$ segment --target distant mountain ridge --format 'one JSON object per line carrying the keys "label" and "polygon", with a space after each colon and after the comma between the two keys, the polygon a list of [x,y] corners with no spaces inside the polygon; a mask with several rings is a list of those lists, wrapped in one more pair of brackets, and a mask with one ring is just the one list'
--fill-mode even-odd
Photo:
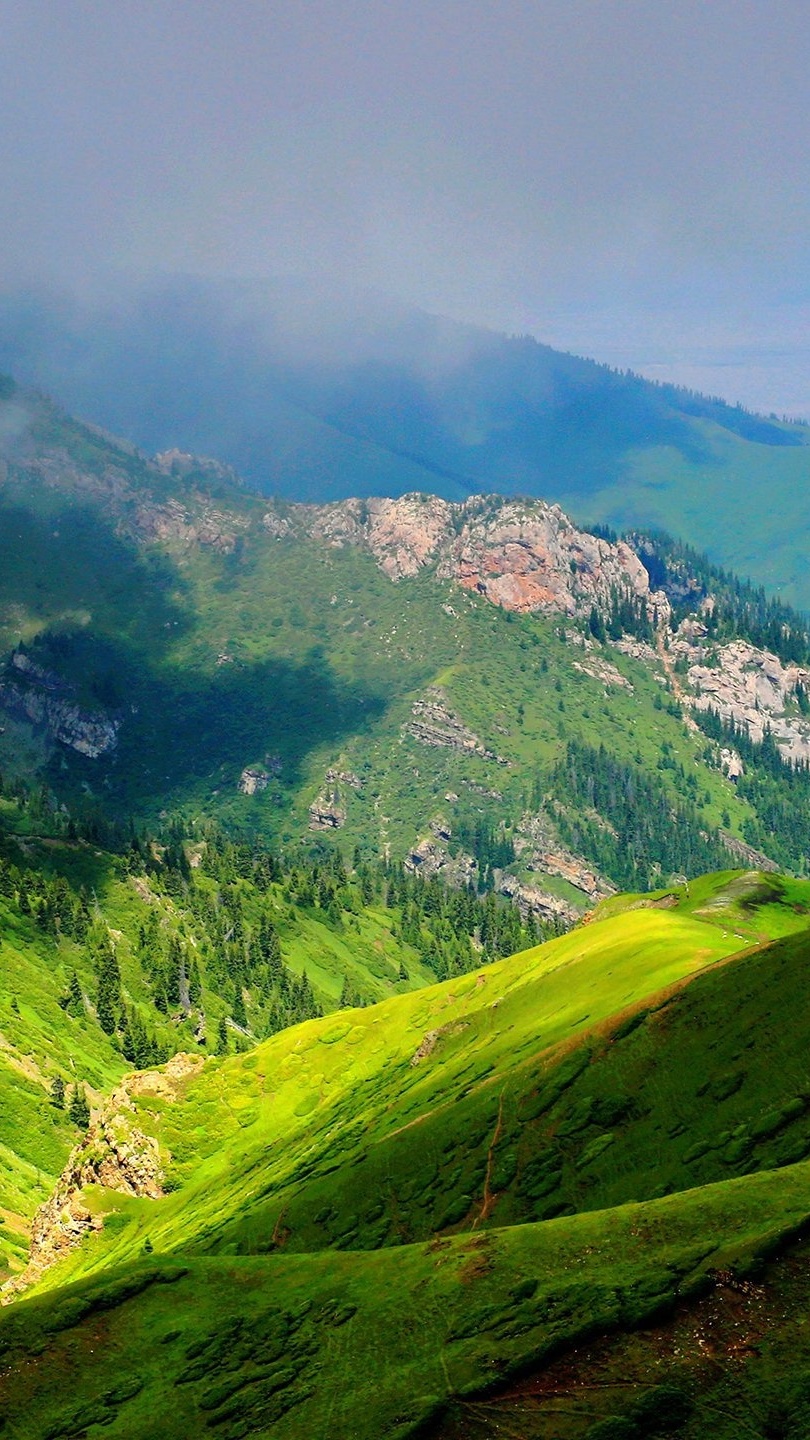
{"label": "distant mountain ridge", "polygon": [[0,300],[0,366],[52,392],[73,410],[125,436],[151,453],[176,448],[217,457],[262,492],[315,503],[357,496],[398,496],[419,489],[456,501],[479,491],[538,496],[558,501],[576,520],[663,527],[809,610],[810,586],[804,563],[810,520],[804,498],[810,483],[810,431],[668,385],[659,385],[553,349],[527,337],[512,339],[362,295],[332,296],[307,286],[168,280],[93,308],[39,295],[7,295]]}
{"label": "distant mountain ridge", "polygon": [[611,887],[644,889],[669,876],[742,863],[805,872],[810,836],[810,635],[800,616],[671,541],[583,531],[547,501],[483,495],[456,502],[425,494],[345,500],[319,506],[268,500],[237,484],[222,465],[176,451],[149,460],[8,381],[0,411],[4,436],[0,456],[0,772],[38,776],[67,810],[158,819],[166,810],[208,816],[284,847],[331,844],[403,861],[413,872],[504,894],[545,921],[569,921]]}

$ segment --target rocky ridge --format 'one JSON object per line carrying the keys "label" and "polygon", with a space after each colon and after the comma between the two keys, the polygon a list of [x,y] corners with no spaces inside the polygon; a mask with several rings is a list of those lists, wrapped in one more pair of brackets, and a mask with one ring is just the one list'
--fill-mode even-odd
{"label": "rocky ridge", "polygon": [[87,1132],[71,1154],[51,1196],[40,1206],[33,1218],[28,1266],[0,1289],[0,1304],[9,1304],[92,1231],[103,1228],[103,1215],[90,1209],[83,1198],[84,1188],[93,1185],[124,1194],[157,1198],[164,1194],[164,1171],[158,1143],[131,1122],[135,1109],[132,1096],[141,1093],[154,1093],[172,1101],[176,1096],[178,1082],[205,1062],[199,1056],[177,1054],[160,1070],[130,1075],[92,1119]]}
{"label": "rocky ridge", "polygon": [[299,534],[335,546],[353,545],[370,551],[382,571],[395,582],[433,565],[438,579],[450,579],[505,609],[520,613],[557,612],[574,617],[587,615],[593,605],[607,609],[615,593],[629,593],[645,602],[651,617],[663,621],[669,616],[669,603],[663,592],[651,592],[647,570],[627,543],[620,541],[615,544],[577,529],[558,506],[539,501],[504,500],[494,496],[476,496],[457,504],[419,493],[392,499],[347,500],[324,506],[293,505],[267,511],[263,521],[266,531],[277,538]]}

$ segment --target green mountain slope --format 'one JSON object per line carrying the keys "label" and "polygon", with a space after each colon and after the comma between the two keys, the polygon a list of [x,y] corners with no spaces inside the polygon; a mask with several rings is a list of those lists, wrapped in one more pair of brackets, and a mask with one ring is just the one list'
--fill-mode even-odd
{"label": "green mountain slope", "polygon": [[[498,1126],[502,1087],[508,1085],[515,1102],[532,1091],[555,1046],[566,1046],[601,1019],[735,949],[738,942],[715,928],[663,912],[645,911],[572,934],[491,968],[367,1011],[353,1011],[283,1033],[266,1049],[235,1060],[225,1088],[214,1067],[182,1085],[182,1104],[167,1110],[161,1094],[152,1115],[148,1092],[135,1099],[138,1128],[155,1134],[173,1157],[173,1177],[186,1183],[162,1205],[153,1242],[161,1253],[190,1244],[206,1245],[208,1235],[254,1252],[272,1247],[274,1234],[285,1231],[285,1246],[307,1249],[335,1243],[348,1247],[422,1237],[473,1219],[481,1209],[488,1147]],[[144,1239],[144,1204],[136,1200],[129,1224],[117,1223],[108,1247],[68,1266],[118,1262],[138,1254]],[[409,1173],[408,1201],[399,1183],[386,1184],[387,1175]]]}
{"label": "green mountain slope", "polygon": [[[8,774],[37,772],[72,813],[134,815],[155,824],[165,810],[224,821],[288,848],[312,831],[338,828],[346,849],[405,858],[420,841],[449,834],[449,857],[486,889],[503,869],[559,901],[558,913],[575,916],[601,891],[576,875],[585,862],[621,887],[642,886],[729,863],[726,837],[744,838],[798,871],[804,863],[806,835],[787,811],[774,818],[773,794],[732,783],[720,770],[719,747],[684,722],[669,674],[655,653],[629,654],[590,633],[585,617],[562,622],[555,614],[516,615],[427,568],[393,583],[363,548],[283,531],[285,516],[247,495],[216,469],[170,475],[64,416],[48,403],[12,389],[4,401],[9,430],[15,415],[19,433],[6,443],[5,480],[0,493],[0,689],[7,718],[0,739],[0,767]],[[645,778],[647,832],[631,833],[634,823],[611,812],[594,821],[587,798],[573,792],[563,764],[571,743],[606,752],[628,794]],[[441,710],[438,741],[415,722],[430,706]],[[600,834],[621,833],[621,846],[599,844]]]}
{"label": "green mountain slope", "polygon": [[[490,1396],[494,1426],[511,1423],[523,1375],[542,1376],[558,1355],[567,1357],[569,1387],[596,1363],[587,1341],[606,1334],[618,1356],[640,1326],[693,1334],[654,1374],[643,1364],[644,1328],[633,1363],[648,1377],[631,1391],[615,1371],[608,1397],[562,1408],[559,1433],[547,1409],[527,1410],[531,1436],[584,1436],[616,1413],[629,1434],[703,1434],[718,1370],[701,1370],[701,1320],[724,1285],[770,1306],[781,1285],[798,1297],[801,1281],[790,1256],[810,1217],[810,1083],[806,1063],[807,885],[733,873],[657,897],[609,903],[615,913],[548,944],[430,989],[286,1030],[248,1054],[135,1078],[118,1122],[156,1139],[169,1183],[161,1200],[85,1187],[82,1201],[105,1220],[2,1317],[0,1394],[12,1436],[79,1434],[101,1424],[111,1436],[144,1436],[159,1409],[169,1436],[350,1434],[360,1436],[489,1434],[477,1397]],[[787,1413],[800,1413],[805,1341],[777,1326],[768,1344],[740,1354],[751,1395],[766,1402],[769,1354],[781,1351]],[[89,1133],[87,1159],[101,1174],[111,1112]]]}
{"label": "green mountain slope", "polygon": [[[167,1438],[201,1435],[299,1437],[334,1433],[362,1440],[404,1440],[424,1431],[450,1398],[474,1394],[601,1331],[630,1328],[667,1312],[678,1296],[710,1289],[712,1271],[735,1267],[741,1278],[759,1255],[766,1255],[806,1223],[809,1211],[807,1166],[761,1175],[643,1205],[512,1229],[379,1253],[150,1261],[45,1302],[33,1300],[16,1305],[0,1327],[5,1356],[0,1388],[10,1434],[18,1439],[94,1432],[135,1440],[154,1434],[156,1414]],[[673,1414],[672,1393],[660,1395],[661,1409]],[[792,1346],[792,1359],[802,1358],[802,1340]]]}
{"label": "green mountain slope", "polygon": [[[49,1193],[87,1122],[73,1112],[78,1094],[96,1105],[134,1064],[144,1068],[186,1049],[202,1054],[243,1049],[303,1018],[431,984],[439,966],[459,974],[537,933],[524,930],[515,908],[490,896],[485,902],[406,878],[393,866],[348,870],[336,854],[287,867],[259,847],[233,845],[218,834],[187,848],[194,868],[173,834],[158,840],[133,835],[117,853],[81,837],[65,838],[55,817],[33,796],[0,798],[0,1143],[4,1163],[0,1177],[0,1273],[20,1269],[30,1236],[30,1218]],[[430,899],[429,912],[415,925],[410,908],[417,890]]]}

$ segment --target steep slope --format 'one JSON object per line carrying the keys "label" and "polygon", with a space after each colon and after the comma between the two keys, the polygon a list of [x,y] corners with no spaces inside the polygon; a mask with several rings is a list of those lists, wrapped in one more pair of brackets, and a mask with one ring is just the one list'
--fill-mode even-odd
{"label": "steep slope", "polygon": [[[183,847],[174,828],[158,838],[131,833],[123,840],[108,826],[107,850],[100,848],[98,821],[90,843],[36,796],[0,797],[0,1145],[4,1162],[0,1174],[0,1274],[21,1269],[34,1213],[49,1193],[90,1118],[85,1104],[97,1105],[133,1063],[142,1068],[189,1050],[191,1069],[204,1054],[250,1049],[259,1040],[307,1017],[425,986],[440,973],[462,973],[537,936],[507,902],[476,898],[406,877],[394,866],[347,868],[336,854],[288,866],[258,846],[232,844],[216,832]],[[113,1152],[109,1169],[125,1175],[125,1188],[141,1193],[137,1175],[144,1150],[140,1131],[130,1155],[126,1133]],[[88,1211],[65,1198],[70,1220],[61,1230],[57,1247],[89,1224]],[[418,893],[430,910],[414,917]],[[147,1179],[156,1178],[150,1159]]]}
{"label": "steep slope", "polygon": [[[258,1254],[270,1249],[366,1248],[419,1239],[447,1230],[545,1218],[567,1209],[600,1208],[778,1163],[778,1155],[801,1158],[810,1144],[810,1118],[797,1074],[803,1067],[807,884],[799,901],[757,877],[725,876],[714,882],[712,899],[691,916],[674,895],[600,921],[509,960],[364,1012],[352,1011],[282,1033],[266,1047],[230,1062],[225,1089],[217,1066],[182,1079],[168,1108],[165,1087],[142,1076],[132,1097],[137,1126],[158,1141],[178,1188],[156,1208],[136,1202],[118,1211],[113,1234],[59,1275],[134,1259],[143,1244],[145,1223],[157,1250],[223,1248]],[[741,892],[757,916],[759,944],[728,968],[713,964],[750,943],[730,925]],[[751,1031],[762,1035],[762,1050],[741,1061],[740,1048]],[[762,945],[770,928],[796,937]],[[719,1038],[718,1054],[704,1055],[707,1033]],[[713,1097],[707,1126],[701,1096]],[[736,1013],[724,1017],[733,992]]]}
{"label": "steep slope", "polygon": [[658,386],[523,338],[509,339],[362,295],[329,295],[317,283],[295,286],[165,280],[159,286],[92,309],[47,297],[6,295],[0,311],[0,364],[58,395],[65,403],[153,451],[179,446],[228,461],[265,493],[318,502],[354,495],[399,495],[418,489],[458,500],[481,490],[552,497],[579,519],[663,526],[807,609],[810,599],[803,563],[807,534],[802,498],[810,464],[806,431],[670,386]]}
{"label": "steep slope", "polygon": [[[168,808],[225,819],[289,845],[312,833],[340,832],[341,841],[490,888],[495,883],[542,915],[570,919],[613,883],[634,885],[727,863],[720,827],[739,840],[754,812],[662,694],[669,681],[661,659],[647,647],[627,655],[607,644],[605,623],[651,636],[666,618],[668,601],[651,591],[646,571],[630,547],[578,532],[554,506],[477,499],[455,508],[431,498],[314,508],[267,506],[203,461],[149,463],[12,387],[5,398],[5,477],[0,498],[0,644],[7,655],[0,690],[5,717],[0,763],[7,772],[39,770],[52,792],[76,814],[94,807],[156,819]],[[573,738],[608,749],[624,765],[656,769],[656,836],[622,848],[640,856],[637,875],[607,873],[558,833],[560,804],[550,773]]]}
{"label": "steep slope", "polygon": [[[626,1426],[614,1435],[703,1434],[718,1385],[716,1365],[701,1370],[701,1337],[708,1326],[729,1348],[733,1296],[750,1297],[741,1334],[761,1335],[767,1314],[775,1313],[770,1339],[739,1351],[736,1384],[767,1400],[767,1356],[780,1356],[785,1413],[799,1412],[807,1342],[775,1315],[780,1294],[799,1304],[807,1283],[797,1242],[810,1220],[808,1081],[806,1062],[807,887],[766,877],[729,875],[647,901],[608,902],[616,914],[487,970],[368,1010],[309,1022],[244,1056],[135,1077],[112,1103],[128,1124],[155,1138],[170,1192],[152,1200],[91,1186],[81,1200],[105,1225],[40,1277],[38,1293],[13,1304],[0,1321],[0,1395],[13,1436],[76,1435],[102,1424],[111,1436],[146,1436],[159,1410],[168,1436],[352,1434],[361,1437],[495,1433],[522,1405],[531,1437],[582,1436],[615,1414]],[[611,1392],[599,1402],[572,1403],[568,1397],[613,1355]],[[560,1407],[527,1405],[521,1375],[562,1396]],[[113,1111],[87,1143],[100,1162]],[[733,932],[737,918],[759,927],[754,948]],[[554,1381],[556,1357],[566,1360],[565,1378]],[[476,1397],[488,1396],[493,1430]]]}
{"label": "steep slope", "polygon": [[[283,1231],[285,1245],[308,1249],[336,1243],[349,1247],[422,1237],[466,1220],[468,1228],[481,1206],[487,1148],[497,1127],[502,1087],[530,1094],[555,1046],[565,1045],[616,1008],[637,1005],[643,996],[732,951],[740,942],[713,927],[661,912],[647,911],[570,935],[488,969],[415,994],[412,1001],[343,1014],[285,1032],[269,1045],[235,1061],[225,1087],[215,1066],[181,1084],[178,1105],[166,1107],[162,1084],[151,1094],[143,1076],[134,1095],[134,1122],[171,1156],[177,1189],[150,1216],[149,1235],[159,1251],[231,1243],[252,1253],[271,1248]],[[68,1271],[129,1260],[143,1247],[145,1213],[138,1202],[128,1224],[122,1211],[108,1242],[67,1263]],[[448,1138],[466,1136],[464,1156],[441,1155]],[[389,1189],[385,1176],[409,1173],[410,1203],[397,1182]],[[458,1168],[454,1187],[446,1178]]]}

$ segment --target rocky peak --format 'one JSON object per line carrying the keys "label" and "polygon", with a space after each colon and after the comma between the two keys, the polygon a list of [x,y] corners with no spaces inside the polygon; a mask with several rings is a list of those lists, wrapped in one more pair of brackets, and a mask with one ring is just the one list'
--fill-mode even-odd
{"label": "rocky peak", "polygon": [[183,451],[175,447],[156,454],[154,458],[154,464],[163,474],[187,480],[191,478],[237,486],[242,486],[241,478],[233,467],[209,456],[202,456]]}
{"label": "rocky peak", "polygon": [[[647,572],[630,547],[623,542],[614,544],[576,529],[557,504],[508,501],[496,509],[477,512],[473,502],[466,502],[459,532],[438,564],[438,575],[454,579],[506,609],[520,612],[557,611],[571,615],[587,614],[591,607],[607,608],[615,591],[627,591],[652,603]],[[659,615],[668,612],[668,604],[662,595],[658,600]]]}
{"label": "rocky peak", "polygon": [[492,496],[476,496],[457,504],[423,494],[410,494],[397,499],[347,500],[324,506],[289,506],[283,515],[272,509],[264,518],[265,529],[274,536],[299,533],[334,546],[355,545],[370,551],[385,574],[396,581],[431,566],[439,579],[451,579],[506,609],[522,613],[557,612],[572,616],[586,616],[593,605],[606,610],[615,592],[628,593],[645,601],[651,614],[665,621],[671,608],[663,592],[651,592],[647,571],[630,546],[621,541],[615,544],[577,529],[558,506],[539,501],[507,500]]}

